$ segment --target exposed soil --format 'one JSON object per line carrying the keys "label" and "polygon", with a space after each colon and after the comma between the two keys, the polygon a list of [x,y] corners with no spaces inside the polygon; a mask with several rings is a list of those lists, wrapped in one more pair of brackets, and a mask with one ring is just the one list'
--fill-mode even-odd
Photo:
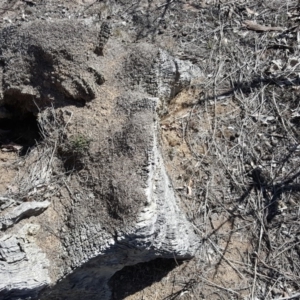
{"label": "exposed soil", "polygon": [[0,179],[0,192],[1,194],[5,194],[8,190],[17,190],[15,189],[17,188],[12,185],[10,185],[13,179],[16,177],[17,169],[12,167],[16,162],[17,158],[18,155],[14,152],[5,152],[1,151],[0,154],[0,168],[1,172]]}

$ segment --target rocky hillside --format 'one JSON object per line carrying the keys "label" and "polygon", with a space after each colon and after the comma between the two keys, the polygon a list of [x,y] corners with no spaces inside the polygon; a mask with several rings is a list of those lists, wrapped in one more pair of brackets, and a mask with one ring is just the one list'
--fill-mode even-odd
{"label": "rocky hillside", "polygon": [[297,1],[215,1],[143,0],[139,1],[51,0],[5,0],[0,3],[0,209],[0,299],[128,299],[296,299],[300,297],[299,192],[300,159],[299,56],[300,43],[299,28],[300,9]]}

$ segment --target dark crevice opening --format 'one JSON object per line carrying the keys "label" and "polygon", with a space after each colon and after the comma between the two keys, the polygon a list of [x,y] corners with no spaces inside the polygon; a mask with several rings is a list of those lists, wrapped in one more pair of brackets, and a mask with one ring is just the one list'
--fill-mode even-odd
{"label": "dark crevice opening", "polygon": [[31,112],[21,112],[13,106],[5,105],[0,107],[0,148],[4,151],[18,152],[19,156],[23,156],[29,153],[30,149],[36,145],[42,138],[38,124],[37,117]]}
{"label": "dark crevice opening", "polygon": [[114,274],[109,281],[109,286],[112,292],[111,300],[120,300],[126,298],[126,297],[144,289],[154,283],[160,281],[172,270],[179,265],[184,262],[172,259],[167,259],[159,258],[148,262],[141,263],[131,266],[127,266],[122,269]]}

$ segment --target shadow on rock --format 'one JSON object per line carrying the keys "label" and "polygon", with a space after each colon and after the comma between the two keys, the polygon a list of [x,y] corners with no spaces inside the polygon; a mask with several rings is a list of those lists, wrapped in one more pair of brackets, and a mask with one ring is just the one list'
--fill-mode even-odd
{"label": "shadow on rock", "polygon": [[133,266],[128,266],[117,272],[109,281],[109,285],[111,289],[112,293],[112,300],[120,300],[126,297],[144,289],[146,287],[156,282],[158,282],[177,266],[183,262],[179,261],[176,261],[173,259],[156,259],[149,262],[144,263],[140,263]]}

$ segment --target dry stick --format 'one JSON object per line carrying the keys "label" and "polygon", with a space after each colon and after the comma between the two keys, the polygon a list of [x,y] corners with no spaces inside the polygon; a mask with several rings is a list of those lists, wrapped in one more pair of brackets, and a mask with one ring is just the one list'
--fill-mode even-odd
{"label": "dry stick", "polygon": [[[260,55],[258,54],[262,51],[259,51],[258,42],[257,43],[258,37],[256,37],[255,40],[255,53],[254,53],[256,57],[255,60],[255,64],[254,69],[256,73],[260,73],[257,71],[257,67],[259,66],[259,60],[262,55],[260,53]],[[264,50],[266,50],[266,47],[264,47]]]}
{"label": "dry stick", "polygon": [[207,217],[207,210],[206,212],[207,205],[208,193],[209,183],[209,179],[206,186],[205,200],[204,215],[205,232],[205,236],[207,236],[207,225],[206,227],[207,223],[206,225]]}
{"label": "dry stick", "polygon": [[157,6],[157,8],[161,8],[161,7],[169,5],[175,1],[176,0],[172,0],[168,2],[161,5]]}
{"label": "dry stick", "polygon": [[218,250],[217,246],[208,238],[208,240],[216,251],[221,255],[222,259],[223,259],[230,265],[233,270],[237,272],[241,279],[245,279],[245,278],[239,270],[233,265],[232,264],[225,256],[222,252]]}
{"label": "dry stick", "polygon": [[[268,280],[271,281],[271,280],[275,280],[275,279],[266,275],[262,274],[258,272],[255,273],[258,275],[258,276]],[[246,272],[250,274],[253,275],[253,272],[245,268],[244,267],[245,271]]]}
{"label": "dry stick", "polygon": [[76,199],[74,195],[73,194],[73,193],[69,187],[64,179],[63,180],[63,181],[73,201],[74,199],[76,202]]}
{"label": "dry stick", "polygon": [[[260,233],[259,247],[258,250],[260,250],[261,240],[261,236],[263,231],[264,233],[265,231],[266,237],[267,237],[270,244],[270,246],[272,249],[271,240],[269,236],[268,232],[265,227],[266,221],[266,215],[264,215],[263,210],[263,206],[261,202],[257,203],[261,205],[255,205],[255,212],[257,212],[257,217],[262,227],[262,232]],[[263,191],[261,189],[259,192],[259,199],[260,199],[264,196],[262,195]],[[258,251],[257,254],[259,254]]]}
{"label": "dry stick", "polygon": [[51,168],[51,166],[54,155],[56,151],[57,144],[57,140],[56,140],[54,145],[50,160],[49,159],[48,167],[49,171]]}
{"label": "dry stick", "polygon": [[276,255],[274,258],[275,259],[283,253],[289,250],[295,246],[299,244],[300,244],[300,242],[296,242],[298,243],[293,244],[290,246],[286,248]]}
{"label": "dry stick", "polygon": [[216,92],[217,78],[219,74],[220,73],[223,66],[224,62],[221,62],[219,65],[217,72],[214,78],[214,85],[213,83],[214,89],[213,91],[214,95],[214,120],[213,129],[212,140],[215,145],[215,136],[217,125],[217,114],[216,103],[217,97]]}
{"label": "dry stick", "polygon": [[254,276],[252,288],[251,294],[251,298],[254,299],[254,295],[256,282],[257,272],[257,266],[258,256],[260,252],[261,243],[263,231],[263,227],[261,223],[260,232],[259,243],[256,258],[255,256],[255,261]]}
{"label": "dry stick", "polygon": [[69,118],[64,127],[62,132],[63,134],[68,125],[70,123],[73,116],[73,112],[71,112],[70,118]]}
{"label": "dry stick", "polygon": [[[27,181],[25,177],[24,181],[25,179],[27,184],[26,188],[23,189],[26,190],[28,190],[27,191],[32,188],[33,188],[32,184],[36,178],[36,174],[39,172],[41,175],[41,170],[43,170],[42,166],[40,165],[42,160],[41,160],[43,156],[46,156],[47,152],[49,152],[48,148],[47,150],[42,153],[32,164],[33,165],[34,163],[34,166],[30,169],[29,173],[30,174],[26,173]],[[31,165],[29,165],[28,168],[29,169]],[[25,176],[25,175],[26,174],[22,175]],[[28,187],[29,185],[29,188]]]}
{"label": "dry stick", "polygon": [[0,8],[1,11],[17,11],[13,9],[12,9]]}
{"label": "dry stick", "polygon": [[[237,182],[231,174],[231,173],[224,161],[221,159],[220,160],[221,162],[229,175],[232,180],[236,185],[237,186],[239,186],[238,182]],[[216,148],[219,152],[220,155],[221,151],[215,142],[214,143],[214,144]],[[221,154],[220,156],[222,157]]]}
{"label": "dry stick", "polygon": [[300,293],[297,293],[291,296],[280,298],[276,299],[279,300],[285,300],[294,299],[300,297]]}
{"label": "dry stick", "polygon": [[137,1],[133,3],[127,8],[122,12],[122,16],[123,15],[131,8],[139,2],[140,1]]}
{"label": "dry stick", "polygon": [[[280,112],[275,98],[274,91],[273,92],[273,96],[272,98],[274,106],[278,115],[280,119],[280,121],[283,127],[286,132],[287,136],[288,135],[294,140],[295,144],[298,144],[298,141],[294,138],[295,137],[291,135],[286,126],[283,118]],[[276,171],[275,177],[277,177],[280,171],[281,171],[284,166],[284,164],[282,164],[277,172]]]}
{"label": "dry stick", "polygon": [[[217,74],[216,75],[213,79],[208,81],[208,83],[204,86],[203,90],[207,89],[207,86],[208,88],[211,84],[211,83],[215,82]],[[209,62],[208,64],[209,66],[212,62],[211,63],[212,59],[212,58],[214,54],[214,48],[212,48],[216,45],[213,45],[210,52]],[[219,27],[218,30],[220,29]]]}
{"label": "dry stick", "polygon": [[178,267],[179,265],[176,258],[174,253],[173,252],[173,257],[175,262]]}
{"label": "dry stick", "polygon": [[286,134],[291,136],[291,137],[297,145],[298,141],[294,138],[295,137],[291,135],[289,130],[288,130],[286,126],[283,118],[280,112],[275,98],[274,91],[273,92],[273,96],[272,98],[274,106],[279,117],[281,123],[286,132]]}
{"label": "dry stick", "polygon": [[[229,261],[235,264],[237,264],[243,267],[243,268],[250,267],[251,267],[251,264],[245,263],[246,262],[237,261],[232,259],[228,259]],[[240,252],[239,253],[240,255]]]}
{"label": "dry stick", "polygon": [[207,285],[215,287],[226,291],[229,292],[236,294],[236,295],[240,295],[239,293],[233,290],[229,289],[226,288],[218,285],[208,280],[203,277],[200,277],[201,279],[205,281]]}
{"label": "dry stick", "polygon": [[295,279],[296,277],[299,281],[300,277],[294,274],[284,273],[280,271],[275,268],[272,267],[268,265],[262,260],[258,257],[258,258],[263,265],[267,268],[272,270],[285,277],[290,280],[294,280],[292,279],[293,275]]}
{"label": "dry stick", "polygon": [[279,281],[280,277],[278,277],[272,286],[269,290],[265,298],[266,299],[267,299],[269,295],[272,291],[276,283]]}
{"label": "dry stick", "polygon": [[258,24],[256,22],[248,20],[244,21],[245,26],[246,24],[247,29],[260,32],[273,31],[282,31],[285,30],[281,27],[271,27]]}

